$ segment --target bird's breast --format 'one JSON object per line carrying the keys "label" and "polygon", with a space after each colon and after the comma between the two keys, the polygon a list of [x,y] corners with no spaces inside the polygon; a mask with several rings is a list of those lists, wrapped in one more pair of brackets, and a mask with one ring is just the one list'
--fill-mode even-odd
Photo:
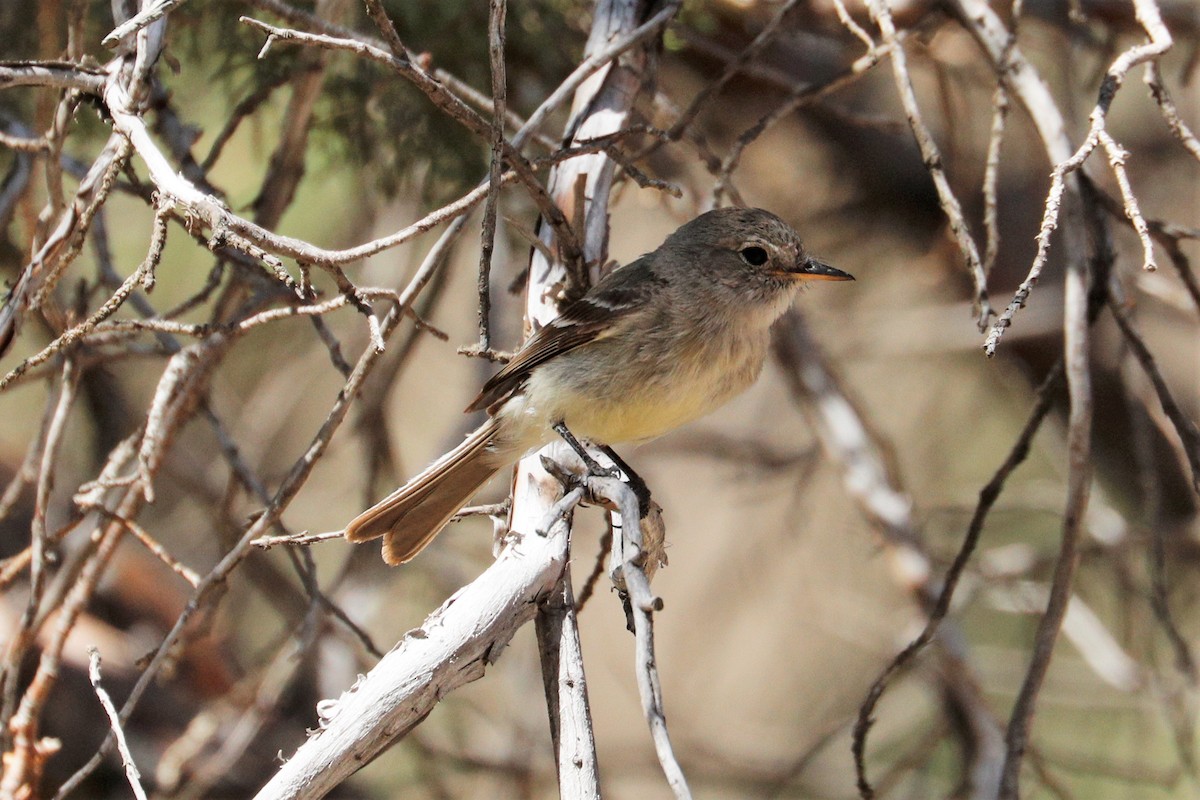
{"label": "bird's breast", "polygon": [[768,332],[756,331],[733,337],[693,337],[677,342],[601,340],[561,356],[534,369],[519,398],[514,398],[502,412],[513,420],[512,430],[532,447],[553,435],[544,432],[561,419],[577,435],[606,445],[652,439],[709,413],[752,384],[760,372],[767,352]]}

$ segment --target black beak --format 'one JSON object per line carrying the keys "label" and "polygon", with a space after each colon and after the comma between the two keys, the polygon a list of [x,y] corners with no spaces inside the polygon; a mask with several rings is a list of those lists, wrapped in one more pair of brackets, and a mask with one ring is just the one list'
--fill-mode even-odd
{"label": "black beak", "polygon": [[797,264],[797,268],[792,274],[797,278],[803,280],[821,280],[838,281],[855,280],[853,276],[848,273],[833,267],[811,257]]}

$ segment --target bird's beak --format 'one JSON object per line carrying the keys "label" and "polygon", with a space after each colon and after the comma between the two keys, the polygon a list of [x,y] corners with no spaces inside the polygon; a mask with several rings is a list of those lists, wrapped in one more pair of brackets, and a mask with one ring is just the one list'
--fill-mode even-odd
{"label": "bird's beak", "polygon": [[797,263],[796,268],[788,273],[793,277],[800,280],[817,280],[840,281],[855,280],[853,276],[848,273],[833,267],[811,257]]}

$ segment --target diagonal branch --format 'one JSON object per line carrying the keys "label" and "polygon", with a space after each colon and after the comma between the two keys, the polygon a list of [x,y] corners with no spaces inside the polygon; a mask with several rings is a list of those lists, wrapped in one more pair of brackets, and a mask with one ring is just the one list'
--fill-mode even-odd
{"label": "diagonal branch", "polygon": [[446,693],[483,676],[487,666],[495,662],[517,629],[534,617],[540,599],[552,591],[567,563],[568,513],[583,498],[583,489],[574,489],[550,510],[536,532],[523,537],[519,547],[507,547],[487,570],[426,618],[421,626],[412,631],[369,672],[334,703],[323,708],[320,729],[310,737],[257,794],[255,800],[315,800],[322,797],[422,721]]}
{"label": "diagonal branch", "polygon": [[[249,17],[241,17],[240,21],[268,33],[267,39],[260,54],[261,59],[275,42],[291,42],[350,52],[387,67],[414,84],[436,106],[483,141],[491,141],[492,126],[477,112],[433,76],[407,57],[394,55],[376,46],[354,39],[348,39],[281,28]],[[511,143],[505,142],[503,148],[505,158],[540,210],[558,234],[564,257],[568,262],[582,257],[577,235],[571,230],[566,218],[536,177],[531,164]]]}
{"label": "diagonal branch", "polygon": [[974,311],[981,331],[986,329],[987,322],[994,314],[989,302],[986,284],[986,276],[976,243],[963,214],[961,206],[947,178],[939,149],[923,119],[907,64],[907,57],[901,44],[887,0],[870,0],[870,7],[882,34],[883,43],[891,48],[890,56],[895,80],[903,107],[929,173],[935,185],[941,206],[959,249],[966,261],[974,286]]}
{"label": "diagonal branch", "polygon": [[[1132,68],[1165,53],[1173,44],[1154,0],[1133,0],[1137,17],[1151,40],[1126,50],[1112,62],[1101,83],[1097,102],[1090,115],[1089,131],[1082,144],[1072,152],[1061,115],[1043,83],[1017,48],[1000,45],[1001,50],[1008,50],[1010,68],[1002,69],[1002,79],[1011,80],[1039,131],[1054,164],[1037,239],[1037,252],[1028,272],[1008,305],[989,331],[983,348],[989,357],[994,355],[1000,339],[1017,311],[1025,305],[1047,261],[1052,233],[1057,229],[1068,177],[1082,168],[1097,147],[1103,148],[1122,191],[1128,216],[1134,225],[1144,249],[1143,269],[1152,270],[1156,267],[1147,225],[1141,214],[1124,170],[1125,152],[1107,132],[1107,116],[1113,100]],[[997,64],[1002,64],[996,52],[997,28],[1003,28],[995,14],[978,0],[958,0],[956,4],[962,11],[969,30],[983,43]]]}

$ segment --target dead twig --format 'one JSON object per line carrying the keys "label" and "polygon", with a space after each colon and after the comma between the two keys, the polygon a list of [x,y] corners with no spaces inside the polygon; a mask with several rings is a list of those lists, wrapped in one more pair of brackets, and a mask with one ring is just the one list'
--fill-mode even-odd
{"label": "dead twig", "polygon": [[926,167],[935,185],[941,206],[960,252],[966,260],[973,284],[974,309],[980,330],[985,330],[988,321],[994,314],[989,302],[983,263],[959,202],[946,175],[940,151],[923,119],[908,67],[907,57],[900,41],[888,4],[879,0],[871,0],[869,7],[880,29],[883,42],[891,48],[889,55],[892,63],[895,82],[912,131],[919,147]]}
{"label": "dead twig", "polygon": [[[1150,41],[1124,51],[1109,67],[1100,85],[1097,102],[1090,116],[1090,129],[1084,141],[1069,157],[1057,161],[1051,175],[1051,184],[1044,206],[1044,212],[1037,238],[1037,252],[1028,273],[1006,308],[992,325],[984,344],[985,354],[994,355],[1000,339],[1016,313],[1027,301],[1047,261],[1051,237],[1058,225],[1067,176],[1083,167],[1098,146],[1105,150],[1125,200],[1125,210],[1139,235],[1144,251],[1143,269],[1154,270],[1156,266],[1145,220],[1142,216],[1124,170],[1124,162],[1128,155],[1111,136],[1106,129],[1108,110],[1130,69],[1165,53],[1172,46],[1172,39],[1162,20],[1154,0],[1134,0],[1135,12],[1139,21],[1150,36]],[[1042,136],[1057,154],[1066,135],[1060,119],[1038,123],[1050,128],[1051,132]],[[975,30],[984,33],[982,26],[991,24],[990,15],[975,15],[980,24]],[[1015,75],[1018,58],[1016,48],[1011,48]],[[1045,108],[1047,103],[1039,103],[1038,108]]]}
{"label": "dead twig", "polygon": [[98,648],[92,647],[88,649],[89,659],[89,679],[100,703],[109,719],[111,728],[127,779],[136,800],[146,800],[147,796],[140,780],[140,774],[128,746],[115,706],[106,690],[101,685],[100,666],[102,665]]}

